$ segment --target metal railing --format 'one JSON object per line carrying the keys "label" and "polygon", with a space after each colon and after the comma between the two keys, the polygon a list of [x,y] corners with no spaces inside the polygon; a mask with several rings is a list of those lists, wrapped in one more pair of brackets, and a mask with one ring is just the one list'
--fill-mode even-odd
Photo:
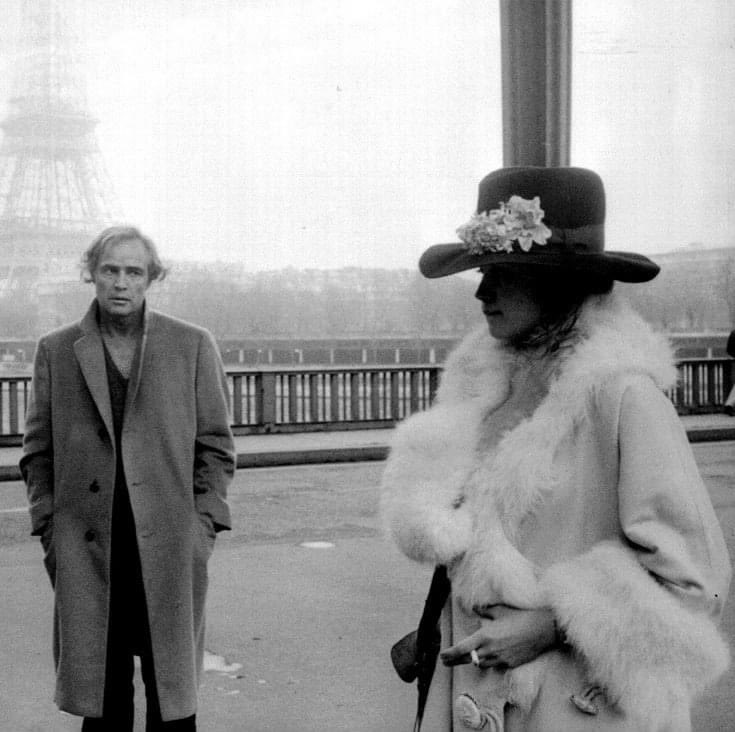
{"label": "metal railing", "polygon": [[677,386],[667,394],[680,414],[706,413],[719,412],[735,381],[735,361],[729,358],[698,359],[678,359],[677,366],[679,377]]}
{"label": "metal railing", "polygon": [[[441,367],[436,365],[408,366],[318,367],[227,370],[230,387],[233,431],[237,434],[362,429],[392,426],[407,416],[430,406],[438,386]],[[719,412],[733,382],[733,360],[717,359],[683,359],[678,362],[679,384],[667,394],[680,414]],[[0,377],[0,445],[19,445],[21,440],[24,414],[30,389],[30,376]]]}
{"label": "metal railing", "polygon": [[30,376],[22,377],[0,377],[0,444],[19,444],[22,432],[26,406],[30,389]]}
{"label": "metal railing", "polygon": [[331,367],[257,371],[228,371],[232,400],[233,429],[236,433],[279,432],[361,428],[390,426],[412,413],[429,407],[437,388],[440,369],[435,366],[381,366],[377,367]]}

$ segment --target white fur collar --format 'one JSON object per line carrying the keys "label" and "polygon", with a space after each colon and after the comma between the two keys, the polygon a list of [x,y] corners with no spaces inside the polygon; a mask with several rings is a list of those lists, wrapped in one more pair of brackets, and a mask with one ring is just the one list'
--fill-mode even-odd
{"label": "white fur collar", "polygon": [[[581,340],[564,359],[564,368],[560,378],[574,374],[574,379],[584,376],[584,381],[593,383],[612,374],[625,372],[649,374],[660,389],[670,388],[676,381],[677,375],[671,347],[663,335],[656,332],[616,294],[592,297],[584,305],[577,324]],[[489,335],[484,324],[468,335],[448,357],[436,401],[455,403],[477,398],[489,401],[500,400],[507,394],[509,374],[516,356]]]}
{"label": "white fur collar", "polygon": [[[569,437],[584,414],[589,395],[607,379],[618,374],[646,374],[662,389],[674,386],[677,375],[670,345],[664,336],[654,333],[650,326],[617,296],[611,294],[590,299],[584,306],[578,321],[579,340],[560,356],[559,366],[551,380],[547,395],[531,417],[524,420],[504,436],[490,456],[483,459],[477,476],[493,475],[494,502],[480,501],[480,505],[492,506],[501,516],[509,538],[514,535],[521,520],[539,499],[542,490],[552,489],[557,477],[554,473],[554,456],[563,440]],[[469,334],[448,360],[437,399],[438,404],[468,404],[468,414],[481,415],[501,404],[508,394],[511,368],[517,355],[492,339],[485,327]],[[476,422],[467,431],[467,438],[482,426]],[[534,460],[528,460],[528,446],[533,446]],[[489,487],[481,486],[478,494],[487,494]]]}
{"label": "white fur collar", "polygon": [[[552,491],[562,477],[556,473],[567,468],[565,460],[556,459],[564,442],[571,439],[585,415],[590,396],[609,378],[630,373],[649,375],[661,389],[675,384],[676,372],[669,344],[614,295],[593,298],[585,304],[578,322],[580,338],[560,355],[546,395],[532,415],[505,433],[492,451],[480,453],[476,449],[484,428],[483,418],[506,399],[518,355],[494,341],[484,327],[468,335],[448,359],[435,405],[428,411],[415,414],[396,429],[391,452],[384,471],[381,510],[387,526],[404,553],[421,562],[450,563],[467,552],[498,555],[498,545],[505,543],[516,569],[503,575],[521,574],[515,570],[522,564],[512,545],[522,521],[547,491]],[[481,581],[470,578],[482,590]]]}

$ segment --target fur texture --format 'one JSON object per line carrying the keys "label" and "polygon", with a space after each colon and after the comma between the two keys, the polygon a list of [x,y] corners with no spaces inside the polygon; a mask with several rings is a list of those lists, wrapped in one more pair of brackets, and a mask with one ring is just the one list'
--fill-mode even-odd
{"label": "fur texture", "polygon": [[[507,399],[519,356],[492,339],[484,326],[466,338],[447,361],[434,408],[409,418],[398,428],[383,477],[381,511],[386,528],[404,553],[417,561],[449,565],[455,598],[468,612],[474,605],[501,602],[519,607],[551,606],[587,666],[588,678],[606,687],[614,703],[641,721],[641,729],[656,729],[663,718],[671,721],[671,709],[688,719],[689,700],[727,668],[728,651],[709,616],[692,613],[647,573],[628,549],[601,543],[579,557],[551,565],[543,574],[514,547],[523,521],[565,478],[566,462],[574,455],[575,433],[584,426],[590,403],[605,385],[623,376],[644,376],[661,389],[672,388],[677,376],[670,345],[613,294],[589,299],[580,314],[577,339],[557,356],[546,396],[531,415],[503,433],[492,450],[478,451],[486,417]],[[515,670],[507,681],[517,704],[529,708],[545,673],[544,656]]]}
{"label": "fur texture", "polygon": [[620,705],[628,715],[641,720],[641,729],[655,729],[666,719],[675,720],[681,713],[681,703],[695,697],[727,669],[730,660],[727,648],[711,620],[704,615],[685,611],[673,594],[654,581],[638,562],[633,552],[619,545],[603,542],[584,555],[550,567],[541,580],[542,590],[572,645],[582,651],[590,675],[605,688],[608,698]]}
{"label": "fur texture", "polygon": [[[522,520],[537,505],[544,491],[552,490],[561,477],[553,460],[561,444],[572,436],[584,414],[589,396],[606,378],[619,373],[648,374],[661,389],[674,385],[677,376],[667,339],[654,333],[641,318],[611,294],[591,299],[584,307],[578,323],[581,339],[569,352],[562,355],[548,393],[536,412],[504,435],[495,450],[484,456],[476,453],[483,418],[508,397],[511,374],[519,356],[492,339],[484,326],[468,336],[448,359],[434,408],[411,417],[397,428],[382,482],[381,511],[386,528],[405,555],[420,562],[449,564],[463,561],[460,583],[455,588],[467,607],[492,601],[498,594],[519,607],[535,607],[538,597],[526,581],[535,577],[533,568],[511,544]],[[533,446],[533,460],[529,460],[529,445]],[[492,483],[482,480],[492,474]]]}

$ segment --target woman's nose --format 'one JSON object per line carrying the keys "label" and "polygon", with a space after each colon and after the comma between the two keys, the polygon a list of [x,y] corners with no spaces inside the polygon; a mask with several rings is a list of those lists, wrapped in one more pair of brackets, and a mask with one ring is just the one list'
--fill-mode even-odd
{"label": "woman's nose", "polygon": [[483,301],[495,301],[497,294],[497,287],[495,282],[485,275],[482,280],[475,294],[476,298]]}

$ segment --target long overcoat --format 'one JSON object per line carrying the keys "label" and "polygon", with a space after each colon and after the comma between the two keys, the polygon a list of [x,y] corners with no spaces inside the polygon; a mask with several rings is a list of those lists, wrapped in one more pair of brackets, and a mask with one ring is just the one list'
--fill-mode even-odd
{"label": "long overcoat", "polygon": [[[690,703],[728,667],[728,650],[715,625],[728,591],[730,565],[724,540],[679,419],[662,389],[671,388],[677,377],[668,345],[612,294],[588,300],[579,316],[577,341],[560,353],[546,393],[534,411],[503,433],[489,449],[481,449],[494,415],[510,396],[515,356],[482,330],[472,333],[448,359],[435,406],[408,419],[396,432],[383,478],[381,507],[386,526],[400,549],[414,561],[448,565],[454,590],[443,617],[443,648],[473,633],[484,621],[471,611],[475,603],[513,603],[529,565],[535,569],[539,605],[551,608],[570,645],[550,653],[531,687],[518,690],[518,703],[505,708],[505,732],[572,732],[576,730],[682,731],[690,729]],[[453,707],[458,693],[496,682],[495,671],[463,665],[448,669],[439,664],[430,695],[424,729],[431,732],[464,729]],[[589,682],[597,683],[606,693],[597,715],[586,716],[569,699]]]}
{"label": "long overcoat", "polygon": [[[214,342],[208,331],[147,309],[142,340],[131,370],[121,440],[122,457],[135,524],[151,632],[155,672],[163,720],[180,718],[195,714],[199,673],[202,667],[208,559],[214,544],[215,530],[231,527],[225,491],[234,471],[233,441],[229,423],[226,377]],[[104,353],[95,300],[82,321],[42,337],[37,347],[25,432],[21,467],[27,486],[33,535],[43,536],[46,566],[55,592],[54,649],[57,677],[55,699],[60,709],[76,715],[93,717],[102,715],[110,585],[110,542],[116,451]]]}

